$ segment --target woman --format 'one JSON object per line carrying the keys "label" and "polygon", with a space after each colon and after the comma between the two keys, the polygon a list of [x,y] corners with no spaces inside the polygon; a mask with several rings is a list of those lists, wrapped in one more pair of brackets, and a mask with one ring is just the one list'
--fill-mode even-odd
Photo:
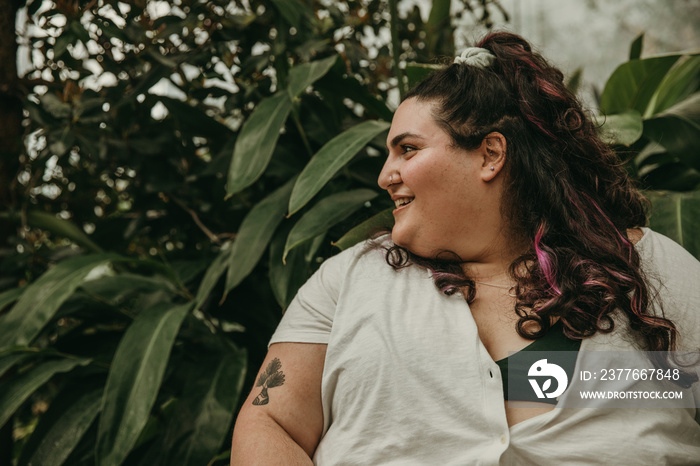
{"label": "woman", "polygon": [[[700,348],[700,264],[677,244],[643,227],[646,221],[644,199],[632,185],[612,152],[596,137],[595,128],[562,82],[562,76],[518,36],[497,32],[411,90],[397,110],[386,142],[389,154],[378,181],[396,204],[392,234],[352,248],[328,260],[299,292],[272,339],[258,383],[240,413],[233,436],[232,464],[313,464],[366,464],[698,464],[700,460],[699,391],[691,392],[693,406],[676,409],[625,408],[565,409],[568,395],[526,407],[508,398],[506,366],[510,354],[546,342],[548,348],[571,351],[649,350],[659,352],[655,367],[670,367],[666,351]],[[697,378],[688,367],[678,385],[689,385]],[[569,367],[570,393],[580,384]]]}

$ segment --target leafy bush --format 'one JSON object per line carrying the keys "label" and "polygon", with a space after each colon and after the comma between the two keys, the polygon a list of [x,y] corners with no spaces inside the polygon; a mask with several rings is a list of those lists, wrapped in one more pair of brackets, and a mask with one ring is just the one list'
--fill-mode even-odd
{"label": "leafy bush", "polygon": [[632,176],[638,179],[653,204],[650,227],[669,236],[681,244],[700,259],[700,238],[697,234],[700,224],[700,127],[700,52],[640,58],[642,35],[631,46],[630,60],[617,68],[607,82],[601,95],[601,135],[617,148]]}
{"label": "leafy bush", "polygon": [[[14,432],[14,457],[18,465],[214,464],[228,459],[227,440],[243,387],[254,382],[247,368],[261,363],[269,337],[296,290],[334,248],[357,241],[363,231],[348,229],[370,218],[369,224],[385,223],[390,200],[377,196],[376,177],[392,112],[385,103],[403,82],[393,75],[398,63],[438,53],[453,54],[448,1],[436,1],[429,21],[424,23],[415,9],[405,22],[393,24],[395,58],[383,33],[389,27],[389,5],[375,1],[268,0],[251,2],[229,1],[52,2],[26,1],[27,22],[19,25],[21,52],[32,60],[16,92],[24,92],[24,150],[16,160],[17,168],[0,174],[11,189],[7,209],[0,213],[3,228],[11,232],[0,271],[0,423]],[[493,0],[463,1],[464,10],[488,12],[499,5]]]}

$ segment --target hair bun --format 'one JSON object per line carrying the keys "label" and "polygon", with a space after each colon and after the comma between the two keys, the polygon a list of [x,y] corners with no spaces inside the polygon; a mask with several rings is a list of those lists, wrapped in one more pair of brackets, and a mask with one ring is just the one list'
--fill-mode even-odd
{"label": "hair bun", "polygon": [[496,58],[489,50],[478,47],[469,47],[462,52],[461,55],[456,57],[454,61],[455,64],[462,64],[483,69],[493,64]]}

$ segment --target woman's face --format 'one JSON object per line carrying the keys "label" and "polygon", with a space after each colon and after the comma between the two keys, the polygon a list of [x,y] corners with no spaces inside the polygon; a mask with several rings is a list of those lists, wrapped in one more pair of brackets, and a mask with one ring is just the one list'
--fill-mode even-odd
{"label": "woman's face", "polygon": [[[451,137],[435,122],[431,111],[433,103],[410,98],[401,104],[394,115],[387,142],[389,154],[378,180],[379,186],[388,191],[396,206],[394,211],[395,225],[392,231],[393,242],[423,257],[433,257],[441,251],[451,251],[456,253],[464,260],[476,260],[485,242],[477,236],[489,231],[488,227],[492,222],[493,212],[484,211],[494,206],[494,200],[486,197],[493,194],[483,176],[493,174],[484,155],[485,148],[469,151],[454,146]],[[501,199],[495,199],[497,206]]]}

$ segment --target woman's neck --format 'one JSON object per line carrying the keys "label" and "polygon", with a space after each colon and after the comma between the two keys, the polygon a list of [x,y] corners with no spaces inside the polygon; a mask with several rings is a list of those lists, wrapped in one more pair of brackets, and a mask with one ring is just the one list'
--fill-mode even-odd
{"label": "woman's neck", "polygon": [[494,284],[511,285],[515,282],[510,272],[511,265],[520,256],[528,250],[525,241],[514,241],[506,237],[506,235],[496,235],[493,239],[476,260],[463,262],[462,268],[466,276],[476,281]]}

